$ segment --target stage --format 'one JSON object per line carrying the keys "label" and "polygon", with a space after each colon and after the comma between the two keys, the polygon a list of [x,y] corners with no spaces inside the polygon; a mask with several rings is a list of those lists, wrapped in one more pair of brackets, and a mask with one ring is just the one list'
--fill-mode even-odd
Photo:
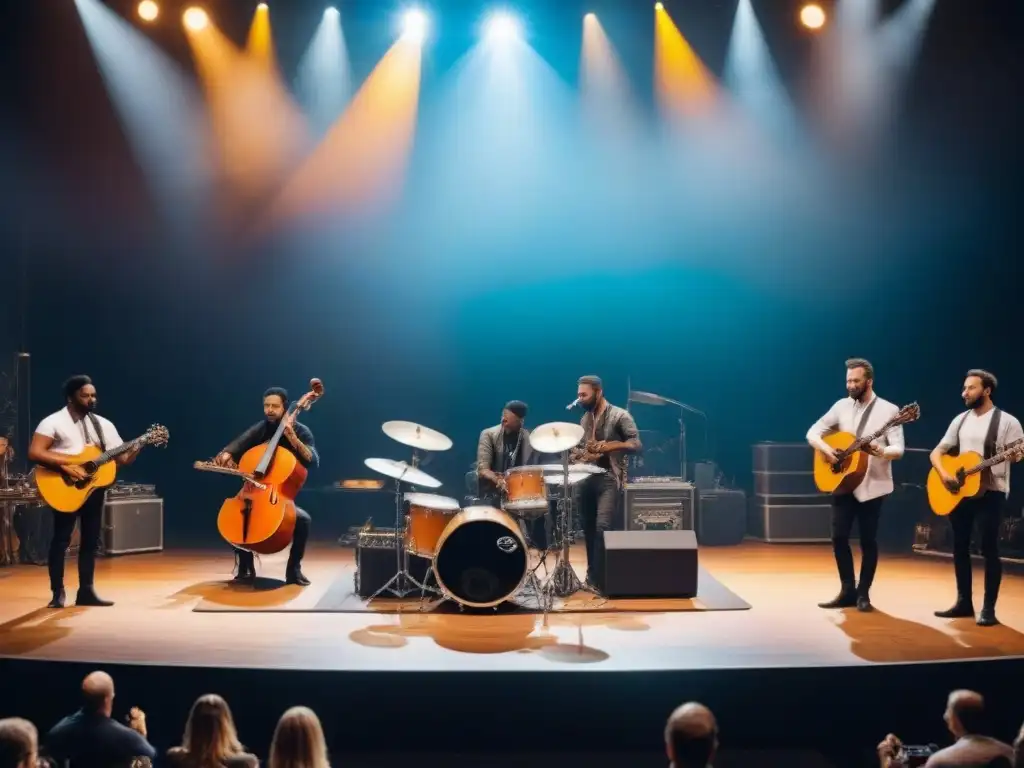
{"label": "stage", "polygon": [[[588,610],[547,614],[500,611],[469,616],[456,611],[387,613],[314,611],[341,571],[352,568],[353,551],[323,546],[312,548],[304,570],[314,584],[304,589],[272,582],[283,577],[284,558],[263,558],[260,589],[227,586],[233,561],[228,551],[171,551],[99,561],[97,591],[117,604],[111,608],[44,609],[48,597],[45,567],[22,566],[6,569],[10,576],[0,581],[0,679],[29,687],[53,661],[69,668],[52,683],[72,695],[81,673],[102,665],[116,674],[121,702],[137,701],[150,710],[176,704],[171,731],[179,727],[190,700],[209,689],[232,695],[232,704],[245,712],[256,700],[275,701],[273,717],[287,704],[302,702],[338,711],[354,749],[371,749],[373,739],[351,724],[386,716],[402,724],[389,743],[431,750],[421,739],[453,718],[474,726],[459,738],[467,748],[534,721],[536,712],[569,700],[575,714],[557,718],[566,724],[539,737],[552,749],[597,727],[620,748],[651,747],[670,708],[684,699],[701,698],[715,708],[734,742],[746,746],[794,746],[780,723],[830,714],[810,738],[836,743],[839,725],[863,696],[876,701],[871,713],[852,725],[876,740],[898,725],[882,718],[898,713],[910,723],[938,724],[944,695],[954,685],[975,686],[993,698],[1012,694],[1024,651],[1024,577],[1005,574],[998,613],[1002,626],[981,629],[971,620],[940,620],[931,614],[954,601],[953,572],[949,561],[883,554],[872,595],[875,612],[827,611],[815,606],[838,591],[834,563],[828,546],[747,544],[737,547],[700,549],[700,566],[751,607],[747,610],[657,609],[657,601],[638,601],[636,610]],[[730,721],[730,707],[741,700],[748,708],[764,688],[773,700],[754,721]],[[481,717],[472,704],[483,696],[507,713],[501,717]],[[69,602],[73,602],[75,572],[68,562]]]}

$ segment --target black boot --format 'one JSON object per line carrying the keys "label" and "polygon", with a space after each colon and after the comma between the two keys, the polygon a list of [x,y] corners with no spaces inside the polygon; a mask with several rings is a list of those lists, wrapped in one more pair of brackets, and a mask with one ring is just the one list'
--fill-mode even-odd
{"label": "black boot", "polygon": [[935,616],[941,618],[961,618],[974,617],[973,601],[970,596],[958,594],[957,601],[950,609],[934,612]]}
{"label": "black boot", "polygon": [[863,592],[858,594],[856,606],[859,612],[869,612],[873,611],[873,606],[870,600],[868,592]]}
{"label": "black boot", "polygon": [[996,617],[995,610],[995,599],[986,599],[982,609],[977,618],[977,624],[980,626],[994,626],[1000,623]]}
{"label": "black boot", "polygon": [[830,609],[851,607],[855,607],[858,603],[858,599],[855,587],[851,584],[843,584],[838,595],[830,601],[819,603],[818,606],[822,608]]}
{"label": "black boot", "polygon": [[311,583],[303,574],[299,565],[295,565],[289,564],[286,570],[286,584],[296,584],[302,586],[309,586]]}
{"label": "black boot", "polygon": [[78,591],[76,598],[76,606],[102,607],[111,606],[115,603],[110,601],[104,600],[97,596],[93,587],[91,586],[81,586]]}
{"label": "black boot", "polygon": [[256,577],[254,556],[247,553],[247,556],[236,551],[235,555],[236,573],[233,578],[233,582],[250,583],[254,582]]}
{"label": "black boot", "polygon": [[61,588],[52,592],[52,599],[47,606],[49,608],[61,608],[65,607],[66,597],[65,589]]}

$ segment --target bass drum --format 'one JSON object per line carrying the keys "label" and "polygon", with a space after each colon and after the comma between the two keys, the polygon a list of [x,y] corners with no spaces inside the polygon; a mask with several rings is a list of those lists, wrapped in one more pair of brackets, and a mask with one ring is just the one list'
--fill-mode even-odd
{"label": "bass drum", "polygon": [[525,540],[514,519],[500,510],[484,506],[466,507],[450,521],[438,541],[432,567],[438,583],[447,596],[464,606],[476,608],[484,608],[496,606],[516,593],[528,574],[528,553]]}

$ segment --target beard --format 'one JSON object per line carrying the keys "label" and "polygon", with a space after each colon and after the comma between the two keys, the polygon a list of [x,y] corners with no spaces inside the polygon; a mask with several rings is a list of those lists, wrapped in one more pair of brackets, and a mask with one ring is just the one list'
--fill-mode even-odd
{"label": "beard", "polygon": [[964,398],[964,401],[967,408],[972,410],[976,408],[982,404],[983,399],[983,395],[979,395],[972,398]]}
{"label": "beard", "polygon": [[97,403],[95,401],[89,403],[82,406],[82,410],[87,413],[92,413],[96,411],[97,407]]}
{"label": "beard", "polygon": [[586,411],[594,411],[596,407],[596,399],[588,402],[580,402],[580,407]]}
{"label": "beard", "polygon": [[866,392],[866,387],[860,387],[852,390],[848,389],[848,394],[852,399],[856,400],[860,400]]}

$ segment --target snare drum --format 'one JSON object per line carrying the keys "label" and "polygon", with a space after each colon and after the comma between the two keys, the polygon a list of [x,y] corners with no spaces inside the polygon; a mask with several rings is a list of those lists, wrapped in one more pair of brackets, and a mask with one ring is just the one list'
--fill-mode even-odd
{"label": "snare drum", "polygon": [[506,491],[506,497],[502,505],[503,509],[510,514],[528,518],[544,516],[548,508],[548,502],[543,471],[541,467],[533,466],[514,467],[505,473]]}
{"label": "snare drum", "polygon": [[437,495],[421,493],[406,493],[405,498],[409,503],[405,541],[406,550],[411,554],[427,558],[433,558],[439,538],[447,525],[459,511],[458,500]]}
{"label": "snare drum", "polygon": [[433,565],[434,573],[438,583],[446,595],[462,605],[477,608],[494,607],[517,593],[528,573],[528,556],[526,543],[515,520],[500,510],[491,507],[474,506],[465,508],[454,517],[439,539]]}

